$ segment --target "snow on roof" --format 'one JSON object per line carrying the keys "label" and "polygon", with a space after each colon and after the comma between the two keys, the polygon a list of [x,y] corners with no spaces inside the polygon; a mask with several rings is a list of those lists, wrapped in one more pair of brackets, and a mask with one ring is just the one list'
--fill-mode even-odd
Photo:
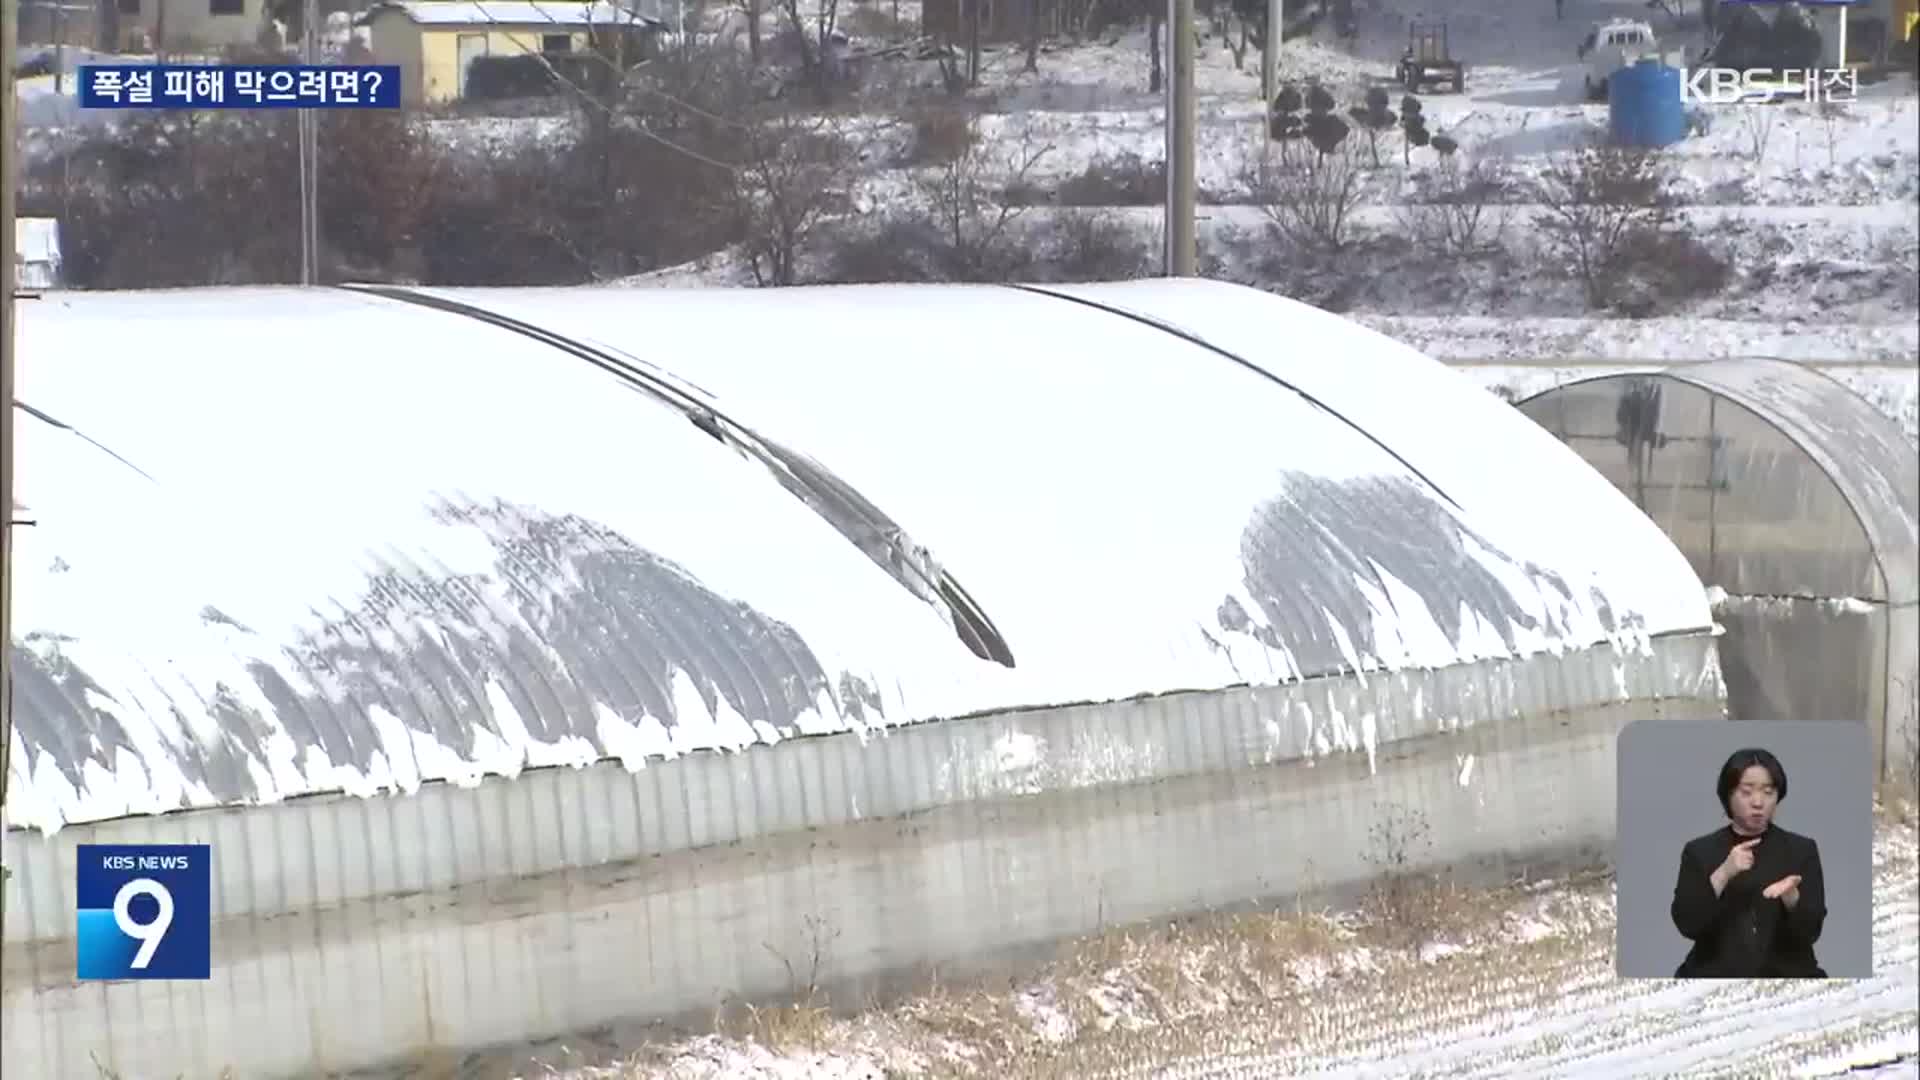
{"label": "snow on roof", "polygon": [[1399,342],[1312,306],[1246,289],[1226,288],[1203,281],[1148,280],[1095,287],[1049,287],[1052,293],[1107,304],[1165,324],[1178,325],[1284,383],[1301,388],[1368,431],[1375,432],[1478,523],[1498,523],[1499,535],[1545,567],[1587,569],[1590,603],[1637,614],[1662,627],[1687,626],[1702,615],[1685,555],[1624,494],[1569,447],[1471,379]]}
{"label": "snow on roof", "polygon": [[[994,710],[1556,650],[1711,626],[1701,586],[1671,545],[1651,543],[1630,504],[1578,494],[1590,471],[1574,457],[1544,451],[1531,422],[1477,389],[1342,321],[1228,286],[1170,295],[1212,336],[1223,304],[1330,362],[1300,365],[1324,407],[1198,344],[1091,307],[1006,288],[864,287],[769,291],[440,290],[666,369],[647,394],[566,350],[481,321],[369,295],[278,289],[78,294],[22,311],[19,487],[37,522],[17,534],[15,822],[36,825],[338,789],[358,794],[616,756],[636,768],[648,757]],[[1456,446],[1363,413],[1359,384],[1390,365],[1436,414],[1465,418]],[[957,636],[954,595],[970,599],[1011,650],[1012,668],[981,657]],[[939,572],[947,590],[918,590],[890,556]],[[863,535],[835,510],[863,506],[880,538]],[[1148,304],[1154,293],[1109,287],[1085,295]],[[1528,524],[1523,510],[1544,506],[1559,530]],[[811,457],[769,455],[766,439]]]}
{"label": "snow on roof", "polygon": [[393,0],[371,9],[366,18],[370,19],[384,11],[402,14],[417,24],[436,26],[508,25],[512,26],[553,25],[580,27],[617,25],[637,20],[660,23],[657,0],[619,4],[581,0]]}
{"label": "snow on roof", "polygon": [[[1253,634],[1277,633],[1291,656],[1240,658],[1241,671],[1324,671],[1347,662],[1347,633],[1362,662],[1440,664],[1628,633],[1709,625],[1701,587],[1684,557],[1645,515],[1560,441],[1466,378],[1382,336],[1324,312],[1250,289],[1200,282],[1111,284],[1032,291],[868,287],[756,296],[756,315],[780,326],[766,348],[716,349],[701,343],[736,311],[737,293],[679,293],[666,320],[622,290],[438,290],[624,349],[736,401],[859,487],[956,566],[1023,658],[1034,646],[1024,637],[1085,623],[1062,641],[1055,664],[1098,663],[1070,643],[1099,635],[1137,671],[1152,671],[1169,627],[1178,653],[1209,647],[1192,624],[1227,645],[1245,640],[1220,626],[1235,605],[1253,616]],[[1398,595],[1396,627],[1373,626],[1370,587],[1357,580],[1314,583],[1309,600],[1294,579],[1308,565],[1357,563],[1358,580],[1379,572],[1416,593],[1433,618],[1416,618]],[[1234,587],[1199,586],[1195,553],[1242,529],[1247,546],[1219,569]],[[1219,351],[1063,296],[1095,301],[1198,334]],[[810,348],[798,343],[833,340],[851,326],[894,349]],[[1195,617],[1194,594],[1210,595],[1224,617]],[[1057,566],[1044,591],[1031,588],[1033,563]],[[1271,592],[1247,591],[1247,577],[1275,576]],[[1191,568],[1145,575],[1142,565]]]}
{"label": "snow on roof", "polygon": [[975,660],[947,627],[778,484],[684,420],[582,364],[480,323],[341,292],[212,290],[153,294],[79,294],[23,313],[18,400],[67,427],[21,418],[19,487],[37,522],[15,541],[17,763],[9,819],[34,825],[336,789],[359,793],[539,765],[649,756],[987,707],[1001,696],[985,678],[1004,669]]}

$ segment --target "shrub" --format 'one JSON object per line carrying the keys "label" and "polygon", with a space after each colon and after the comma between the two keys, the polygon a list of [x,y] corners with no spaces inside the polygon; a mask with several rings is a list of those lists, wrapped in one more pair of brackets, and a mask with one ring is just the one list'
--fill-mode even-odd
{"label": "shrub", "polygon": [[1054,223],[1053,241],[1046,264],[1054,280],[1074,282],[1123,280],[1146,276],[1152,272],[1152,253],[1138,232],[1111,214],[1083,211],[1068,211]]}
{"label": "shrub", "polygon": [[1146,161],[1133,152],[1115,155],[1099,155],[1087,164],[1083,170],[1060,183],[1054,199],[1059,205],[1079,207],[1150,206],[1164,204],[1167,190],[1164,163]]}
{"label": "shrub", "polygon": [[965,108],[949,106],[922,109],[912,117],[912,137],[908,146],[905,164],[912,165],[948,164],[963,156],[979,142],[974,114]]}
{"label": "shrub", "polygon": [[1677,221],[1666,162],[1655,153],[1632,148],[1592,145],[1562,155],[1547,171],[1538,187],[1537,201],[1545,208],[1535,219],[1550,248],[1584,288],[1589,307],[1601,308],[1613,302],[1624,283],[1619,275],[1633,260],[1623,260],[1630,239],[1667,230]]}

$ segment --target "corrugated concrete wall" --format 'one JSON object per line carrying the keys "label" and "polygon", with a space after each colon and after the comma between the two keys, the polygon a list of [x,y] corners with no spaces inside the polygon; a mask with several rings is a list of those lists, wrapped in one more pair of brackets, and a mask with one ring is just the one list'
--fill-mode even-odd
{"label": "corrugated concrete wall", "polygon": [[[779,995],[817,959],[820,981],[851,986],[937,964],[948,970],[1108,925],[1350,883],[1369,875],[1369,830],[1397,805],[1418,809],[1432,830],[1431,864],[1549,859],[1604,852],[1612,839],[1614,735],[1643,716],[1714,720],[1725,714],[1711,637],[1658,639],[1644,657],[1593,651],[1443,670],[1159,698],[927,724],[862,744],[851,735],[799,740],[735,755],[696,755],[629,773],[615,766],[541,771],[471,789],[435,785],[404,799],[311,798],[269,807],[185,814],[7,836],[9,932],[3,1038],[6,1075],[97,1080],[96,1061],[126,1077],[279,1076],[368,1065],[437,1048],[516,1042],[631,1018],[708,1010],[727,996]],[[206,983],[74,983],[73,845],[84,842],[212,842],[215,846],[214,977]]]}

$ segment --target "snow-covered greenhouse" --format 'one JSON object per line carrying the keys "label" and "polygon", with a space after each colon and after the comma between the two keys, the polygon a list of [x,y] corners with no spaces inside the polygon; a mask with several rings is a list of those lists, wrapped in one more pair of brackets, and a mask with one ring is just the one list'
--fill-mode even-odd
{"label": "snow-covered greenhouse", "polygon": [[1656,371],[1613,374],[1563,385],[1520,403],[1521,410],[1568,443],[1639,505],[1672,537],[1707,584],[1726,632],[1720,647],[1730,715],[1735,720],[1833,720],[1867,724],[1883,778],[1914,767],[1920,637],[1916,633],[1920,547],[1920,456],[1892,420],[1839,382],[1815,370],[1785,361],[1752,359],[1677,365]]}
{"label": "snow-covered greenhouse", "polygon": [[[34,961],[5,991],[7,1076],[286,1074],[710,1009],[719,996],[779,993],[822,925],[821,984],[854,984],[936,963],[949,970],[1111,924],[1360,880],[1382,808],[1413,804],[1432,821],[1431,862],[1562,859],[1611,844],[1613,735],[1634,718],[1725,716],[1706,590],[1683,554],[1623,494],[1540,426],[1439,364],[1334,316],[1248,289],[1189,281],[1057,288],[861,287],[753,291],[282,289],[76,294],[22,307],[15,640],[16,730],[7,808],[7,937]],[[211,843],[214,955],[209,983],[76,983],[72,976],[75,843]]]}

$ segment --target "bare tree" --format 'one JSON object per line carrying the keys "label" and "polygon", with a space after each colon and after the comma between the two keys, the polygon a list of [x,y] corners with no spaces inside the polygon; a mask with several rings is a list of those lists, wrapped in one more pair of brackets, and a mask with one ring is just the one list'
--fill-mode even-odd
{"label": "bare tree", "polygon": [[822,222],[846,204],[845,190],[858,157],[834,118],[808,115],[782,107],[754,125],[747,137],[743,164],[733,173],[732,193],[744,251],[757,284],[788,287],[798,282],[798,262],[807,241]]}
{"label": "bare tree", "polygon": [[1411,239],[1452,255],[1471,255],[1499,243],[1511,218],[1512,177],[1506,161],[1492,154],[1475,154],[1463,165],[1455,155],[1447,154],[1427,174],[1428,184],[1398,205],[1399,223]]}
{"label": "bare tree", "polygon": [[763,0],[742,0],[742,10],[747,26],[749,50],[749,56],[756,67],[763,61],[762,23],[763,17]]}
{"label": "bare tree", "polygon": [[1821,121],[1829,169],[1837,169],[1840,126],[1848,119],[1849,111],[1845,103],[1822,99],[1816,106],[1816,114]]}
{"label": "bare tree", "polygon": [[119,51],[121,44],[120,21],[120,6],[118,0],[97,0],[95,7],[95,33],[94,48],[100,52],[113,53]]}
{"label": "bare tree", "polygon": [[1166,25],[1163,5],[1157,4],[1150,0],[1144,0],[1149,10],[1148,48],[1149,52],[1149,93],[1158,93],[1162,90],[1164,79],[1164,70],[1162,52],[1162,38]]}
{"label": "bare tree", "polygon": [[555,58],[528,51],[578,108],[577,136],[565,150],[563,175],[555,177],[534,166],[518,179],[529,202],[557,209],[525,224],[594,279],[630,274],[657,256],[700,254],[737,237],[738,220],[730,194],[733,175],[747,150],[756,100],[752,63],[742,63],[733,49],[679,50],[655,63],[637,69],[636,26],[628,16],[589,28],[589,50],[569,57],[563,71]]}
{"label": "bare tree", "polygon": [[1280,235],[1293,243],[1333,250],[1343,249],[1349,238],[1351,217],[1363,197],[1364,166],[1357,143],[1347,139],[1324,153],[1300,140],[1269,142],[1263,132],[1243,172],[1243,182],[1253,202],[1258,205]]}
{"label": "bare tree", "polygon": [[969,88],[969,83],[961,62],[962,58],[956,55],[951,46],[943,44],[936,54],[936,61],[941,75],[942,85],[948,94],[954,97],[963,97]]}
{"label": "bare tree", "polygon": [[[1246,58],[1250,42],[1250,35],[1247,21],[1243,19],[1234,20],[1232,7],[1229,3],[1224,9],[1228,13],[1222,16],[1222,29],[1220,35],[1232,55],[1236,71],[1244,71]],[[1237,22],[1237,35],[1233,32],[1236,28],[1231,22]]]}
{"label": "bare tree", "polygon": [[1152,272],[1150,247],[1137,230],[1110,212],[1094,209],[1077,209],[1064,212],[1053,224],[1053,242],[1047,250],[1047,278],[1068,282],[1124,280],[1146,276]]}
{"label": "bare tree", "polygon": [[[556,79],[583,115],[555,139],[491,146],[482,154],[441,145],[399,114],[344,111],[322,119],[322,156],[341,165],[321,191],[321,221],[328,276],[341,269],[357,278],[474,285],[565,284],[626,276],[703,255],[742,241],[750,228],[802,241],[821,211],[786,198],[812,177],[820,158],[783,138],[777,124],[761,136],[751,68],[742,53],[730,47],[673,54],[634,73],[617,72],[617,59],[593,75],[592,58],[513,58]],[[297,217],[293,118],[287,114],[186,112],[137,117],[90,133],[23,179],[23,200],[61,218],[70,271],[81,286],[111,288],[283,282],[296,279],[299,249],[287,221]],[[738,191],[772,192],[769,207],[743,222]]]}
{"label": "bare tree", "polygon": [[967,47],[967,83],[969,87],[977,87],[980,81],[985,0],[965,0],[968,14],[967,23],[968,42]]}
{"label": "bare tree", "polygon": [[838,15],[838,0],[814,0],[814,12],[811,19],[801,11],[801,0],[775,0],[799,53],[802,76],[820,104],[829,104],[838,75],[839,53],[834,41]]}
{"label": "bare tree", "polygon": [[1041,33],[1040,5],[1044,0],[1026,0],[1026,22],[1025,61],[1024,72],[1029,73],[1037,73]]}
{"label": "bare tree", "polygon": [[973,281],[1005,280],[1017,260],[1018,246],[1010,229],[1029,207],[1005,197],[1005,191],[1028,188],[1030,174],[1053,149],[1052,144],[1039,144],[1029,132],[1013,145],[989,145],[975,138],[934,173],[920,181],[921,192],[931,211],[942,249],[939,254],[945,276],[952,280]]}
{"label": "bare tree", "polygon": [[1740,128],[1752,159],[1757,163],[1763,159],[1775,128],[1779,113],[1774,108],[1747,108],[1740,110]]}
{"label": "bare tree", "polygon": [[1544,208],[1534,219],[1554,250],[1563,256],[1583,286],[1590,306],[1606,306],[1619,291],[1623,259],[1636,239],[1665,231],[1674,224],[1677,215],[1664,162],[1655,153],[1633,148],[1593,145],[1562,155],[1544,174],[1535,200]]}

